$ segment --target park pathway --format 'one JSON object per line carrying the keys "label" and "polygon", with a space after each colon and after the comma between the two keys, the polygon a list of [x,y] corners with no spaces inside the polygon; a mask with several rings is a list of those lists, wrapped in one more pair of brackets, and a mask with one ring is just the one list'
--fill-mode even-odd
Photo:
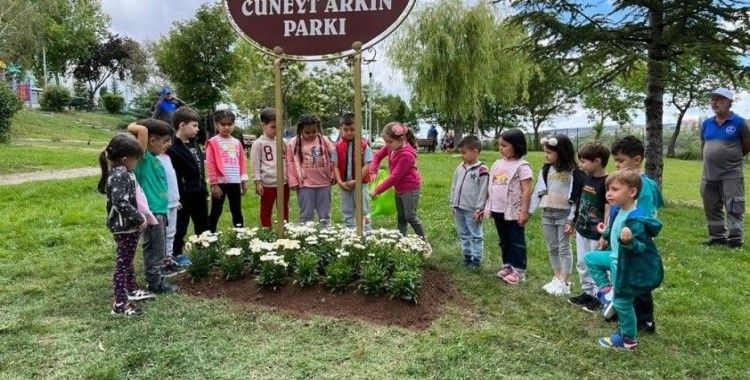
{"label": "park pathway", "polygon": [[36,181],[68,179],[92,176],[100,174],[100,167],[83,167],[81,168],[65,169],[47,170],[12,174],[0,175],[0,186],[7,185],[13,185]]}

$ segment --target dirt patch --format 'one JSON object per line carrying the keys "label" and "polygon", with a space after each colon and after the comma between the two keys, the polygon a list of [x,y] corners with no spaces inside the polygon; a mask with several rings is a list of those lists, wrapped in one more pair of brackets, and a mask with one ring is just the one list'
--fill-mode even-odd
{"label": "dirt patch", "polygon": [[193,283],[189,277],[183,277],[176,282],[182,289],[182,293],[193,296],[210,298],[227,297],[236,302],[256,304],[274,309],[288,311],[300,317],[322,315],[344,319],[355,319],[383,325],[395,325],[416,330],[424,330],[445,312],[445,306],[452,303],[466,307],[471,305],[453,285],[447,272],[427,267],[424,272],[423,285],[416,304],[394,299],[390,299],[388,295],[368,296],[352,288],[342,293],[332,293],[329,288],[322,285],[304,288],[288,283],[277,290],[261,288],[249,276],[241,280],[228,282],[221,280],[219,272],[213,272],[209,278]]}

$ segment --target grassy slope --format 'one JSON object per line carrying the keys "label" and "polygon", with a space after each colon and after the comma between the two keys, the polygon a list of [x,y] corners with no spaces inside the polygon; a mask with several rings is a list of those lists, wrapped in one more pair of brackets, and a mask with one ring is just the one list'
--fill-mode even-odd
{"label": "grassy slope", "polygon": [[[486,260],[481,273],[467,273],[459,264],[459,245],[446,203],[451,171],[458,158],[437,154],[419,156],[425,183],[420,211],[435,251],[431,264],[451,272],[456,283],[477,308],[468,312],[454,310],[423,333],[323,317],[300,321],[286,314],[224,301],[168,296],[146,304],[147,316],[129,321],[108,316],[113,244],[103,224],[103,197],[94,191],[94,178],[7,187],[0,195],[0,204],[12,204],[0,222],[0,311],[0,377],[86,377],[90,378],[219,377],[335,377],[495,377],[513,375],[563,378],[743,377],[750,376],[748,359],[750,305],[744,284],[750,283],[750,252],[698,247],[706,229],[700,208],[669,205],[660,214],[666,226],[658,241],[666,263],[667,281],[655,293],[658,334],[641,337],[641,350],[631,354],[598,349],[594,340],[615,327],[540,291],[551,275],[537,217],[528,226],[530,280],[515,289],[502,285],[492,277],[498,263],[497,238],[491,223],[486,223]],[[668,161],[664,196],[671,200],[696,203],[699,163]],[[248,196],[242,201],[248,225],[257,225],[257,197]],[[395,226],[395,219],[376,219],[376,225]],[[532,154],[533,167],[538,168],[541,156]],[[491,163],[495,153],[483,155]],[[229,224],[225,211],[224,227]]]}
{"label": "grassy slope", "polygon": [[[129,121],[129,117],[97,113],[77,112],[55,113],[45,113],[37,111],[22,110],[14,117],[11,135],[11,144],[0,144],[0,174],[8,174],[48,169],[62,169],[97,165],[97,153],[106,143],[113,134],[118,124]],[[46,141],[28,141],[32,139],[41,139]],[[85,141],[80,143],[75,141]]]}
{"label": "grassy slope", "polygon": [[11,139],[33,138],[50,139],[54,141],[67,140],[76,140],[104,142],[108,141],[117,125],[126,122],[131,121],[132,117],[121,115],[112,115],[104,113],[75,112],[53,113],[25,110],[21,110],[13,119]]}

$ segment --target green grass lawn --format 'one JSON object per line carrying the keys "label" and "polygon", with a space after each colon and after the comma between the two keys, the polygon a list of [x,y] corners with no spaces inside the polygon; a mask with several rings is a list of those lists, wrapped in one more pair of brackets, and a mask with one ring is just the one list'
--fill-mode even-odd
{"label": "green grass lawn", "polygon": [[41,139],[57,141],[70,140],[77,140],[97,142],[107,142],[111,137],[116,127],[120,124],[132,121],[132,117],[125,115],[113,115],[105,113],[77,112],[50,113],[23,109],[14,116],[12,123],[11,139]]}
{"label": "green grass lawn", "polygon": [[[537,215],[526,228],[529,245],[529,281],[511,288],[492,277],[498,266],[497,236],[491,223],[485,223],[485,262],[481,272],[467,272],[461,265],[460,251],[447,202],[451,173],[459,158],[436,153],[418,157],[424,180],[420,212],[435,252],[429,264],[449,271],[455,284],[475,306],[469,311],[450,306],[446,315],[423,332],[322,317],[300,320],[287,313],[215,299],[207,300],[176,295],[162,297],[145,305],[146,315],[133,320],[109,316],[114,245],[104,225],[104,197],[95,191],[95,178],[1,187],[0,200],[5,212],[0,222],[0,367],[0,378],[324,378],[496,378],[500,377],[593,378],[750,378],[750,307],[747,286],[750,282],[750,250],[707,249],[698,245],[706,232],[701,208],[686,205],[698,203],[699,162],[666,161],[665,197],[672,202],[659,213],[665,227],[658,240],[667,271],[664,285],[654,293],[658,334],[641,336],[639,351],[627,353],[598,348],[596,338],[611,332],[615,326],[543,292],[540,287],[552,277]],[[251,226],[258,224],[258,198],[250,195],[243,199],[246,222]],[[395,217],[375,220],[375,226],[395,227]],[[482,155],[490,164],[497,154],[491,151]],[[536,172],[541,155],[530,156]],[[339,216],[337,196],[334,191],[334,215]],[[222,226],[229,226],[227,209]]]}
{"label": "green grass lawn", "polygon": [[62,169],[83,167],[98,166],[98,154],[106,143],[88,145],[82,144],[68,144],[52,143],[46,144],[36,143],[34,144],[0,144],[0,174],[10,174],[49,169]]}

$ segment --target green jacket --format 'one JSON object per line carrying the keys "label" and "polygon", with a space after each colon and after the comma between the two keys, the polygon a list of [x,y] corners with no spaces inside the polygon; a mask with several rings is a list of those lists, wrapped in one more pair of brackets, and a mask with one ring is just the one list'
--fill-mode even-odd
{"label": "green jacket", "polygon": [[[633,232],[633,240],[626,244],[620,241],[617,263],[617,275],[614,281],[615,297],[631,297],[646,293],[660,286],[664,277],[663,264],[653,238],[657,236],[662,227],[661,222],[654,218],[648,216],[640,207],[630,212],[624,223],[623,227],[627,227]],[[603,236],[609,238],[612,225],[620,208],[616,206],[610,210],[610,224]]]}

